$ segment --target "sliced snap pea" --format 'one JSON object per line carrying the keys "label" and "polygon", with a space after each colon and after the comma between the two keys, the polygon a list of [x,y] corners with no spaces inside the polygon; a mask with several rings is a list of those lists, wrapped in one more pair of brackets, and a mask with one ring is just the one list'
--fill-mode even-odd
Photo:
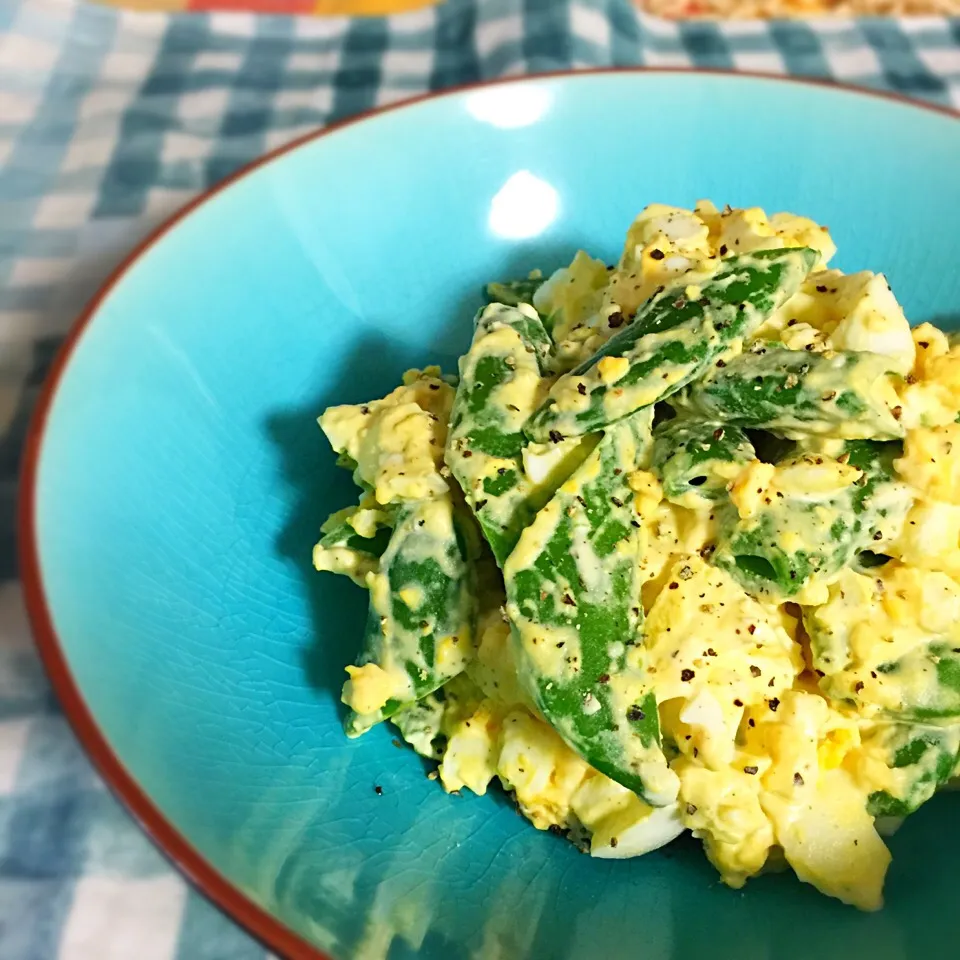
{"label": "sliced snap pea", "polygon": [[828,351],[821,353],[793,350],[775,343],[756,342],[749,350],[714,369],[709,377],[692,384],[670,399],[673,407],[686,415],[764,429],[796,440],[808,435],[826,435],[852,439],[897,439],[905,432],[898,419],[900,413],[889,377],[893,370],[890,358],[876,354]]}
{"label": "sliced snap pea", "polygon": [[[476,610],[473,567],[464,554],[466,544],[455,528],[454,510],[450,496],[405,503],[398,508],[397,523],[380,563],[379,571],[369,578],[370,604],[361,667],[375,663],[377,680],[389,694],[378,708],[364,713],[352,712],[347,721],[347,734],[354,737],[434,690],[461,672],[473,653]],[[355,685],[363,680],[351,680]]]}
{"label": "sliced snap pea", "polygon": [[633,321],[605,343],[595,355],[558,380],[525,429],[532,440],[544,442],[557,436],[568,437],[589,433],[673,394],[705,371],[742,338],[749,335],[798,288],[818,258],[816,252],[806,247],[753,252],[721,261],[715,272],[697,288],[688,277],[654,296],[641,307]]}
{"label": "sliced snap pea", "polygon": [[400,732],[406,742],[412,746],[416,752],[430,759],[441,760],[443,753],[443,744],[441,728],[445,706],[441,688],[410,705],[396,711],[390,719]]}
{"label": "sliced snap pea", "polygon": [[385,519],[377,525],[371,537],[361,536],[350,522],[361,508],[357,507],[341,511],[331,516],[324,525],[322,538],[315,546],[313,552],[313,564],[318,571],[327,571],[346,575],[362,586],[366,586],[367,573],[375,573],[379,568],[379,559],[387,548],[391,533]]}
{"label": "sliced snap pea", "polygon": [[593,452],[525,530],[504,568],[509,614],[512,621],[518,677],[545,718],[586,762],[658,806],[676,798],[678,784],[661,751],[657,702],[643,668],[642,615],[638,569],[641,534],[627,477],[649,450],[652,410],[610,426]]}
{"label": "sliced snap pea", "polygon": [[[902,687],[903,694],[899,708],[894,712],[902,718],[915,721],[937,721],[960,717],[960,657],[956,641],[945,638],[919,647],[906,656],[896,661],[878,664],[876,670],[883,680]],[[827,690],[834,696],[842,690],[842,684],[827,684]],[[918,687],[926,687],[927,695],[913,696]],[[922,678],[918,685],[917,677]]]}
{"label": "sliced snap pea", "polygon": [[714,422],[692,421],[678,418],[662,422],[654,429],[651,465],[660,480],[665,498],[681,506],[692,506],[691,501],[713,501],[725,496],[727,485],[740,467],[752,461],[756,455],[753,445],[749,439],[739,428]]}
{"label": "sliced snap pea", "polygon": [[931,604],[928,610],[912,612],[910,617],[934,615],[938,603],[956,603],[956,584],[942,574],[922,573],[927,580],[921,592],[916,585],[898,585],[898,574],[910,569],[895,567],[876,577],[845,570],[838,581],[831,585],[829,602],[803,608],[803,623],[810,640],[812,664],[819,674],[822,692],[865,715],[885,716],[901,721],[938,724],[960,718],[960,643],[953,623],[931,629],[916,622],[903,622],[902,617],[891,619],[888,603]]}
{"label": "sliced snap pea", "polygon": [[545,282],[545,277],[539,276],[509,281],[488,283],[484,289],[484,295],[487,303],[497,303],[516,307],[522,303],[533,304],[533,299],[536,292]]}
{"label": "sliced snap pea", "polygon": [[874,816],[903,817],[915,811],[935,793],[937,787],[951,778],[960,752],[960,725],[942,726],[900,723],[880,724],[861,743],[866,754],[878,754],[890,770],[889,789],[874,791],[868,798],[868,811]]}
{"label": "sliced snap pea", "polygon": [[503,563],[539,507],[536,487],[524,473],[521,456],[525,440],[521,427],[538,404],[543,392],[541,376],[550,356],[551,342],[534,309],[526,304],[516,308],[494,302],[478,315],[472,347],[460,362],[460,379],[451,415],[445,461],[459,483],[499,564]]}
{"label": "sliced snap pea", "polygon": [[[863,473],[859,480],[836,492],[819,496],[805,491],[797,494],[776,492],[765,498],[752,515],[742,518],[731,502],[718,508],[718,540],[711,562],[731,573],[748,591],[787,599],[814,582],[829,581],[840,569],[851,563],[858,551],[867,549],[899,529],[912,501],[910,491],[895,475],[892,462],[899,454],[901,444],[869,441],[848,441],[841,456]],[[816,457],[808,453],[800,461],[816,461]]]}
{"label": "sliced snap pea", "polygon": [[343,451],[338,453],[335,462],[337,466],[350,472],[354,484],[365,494],[372,494],[374,490],[373,486],[366,481],[361,477],[358,464],[347,452]]}

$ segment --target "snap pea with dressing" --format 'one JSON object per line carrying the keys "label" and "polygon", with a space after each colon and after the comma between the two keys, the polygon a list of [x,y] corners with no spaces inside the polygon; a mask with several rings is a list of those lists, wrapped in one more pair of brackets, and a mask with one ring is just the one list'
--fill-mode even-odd
{"label": "snap pea with dressing", "polygon": [[538,404],[545,389],[543,378],[550,355],[551,341],[534,309],[525,303],[515,307],[494,302],[478,314],[472,346],[460,362],[460,379],[451,414],[445,460],[464,493],[498,562],[502,564],[540,505],[537,487],[525,474],[521,456],[526,441],[521,429]]}
{"label": "snap pea with dressing", "polygon": [[690,385],[669,400],[673,407],[685,415],[763,429],[793,439],[816,434],[851,439],[900,439],[904,434],[899,403],[890,374],[896,373],[890,358],[877,354],[843,351],[810,352],[790,349],[778,343],[758,341],[749,350],[713,369],[710,376]]}
{"label": "snap pea with dressing", "polygon": [[[357,667],[347,669],[351,676],[344,688],[344,700],[353,711],[346,723],[347,735],[356,736],[431,692],[461,672],[473,654],[477,604],[473,570],[463,538],[458,536],[452,500],[449,496],[400,504],[396,526],[376,572],[368,578],[370,603],[362,656]],[[374,664],[378,696],[363,704],[354,695],[354,681],[369,664]]]}
{"label": "snap pea with dressing", "polygon": [[525,530],[504,568],[508,599],[507,610],[513,625],[518,676],[542,713],[568,744],[594,767],[638,794],[652,805],[663,805],[675,800],[678,784],[661,751],[656,698],[644,672],[638,557],[643,542],[627,478],[650,446],[650,411],[610,426],[592,453]]}
{"label": "snap pea with dressing", "polygon": [[516,307],[522,303],[533,304],[535,294],[545,281],[544,277],[530,277],[522,279],[488,283],[484,289],[484,295],[487,303],[496,303]]}
{"label": "snap pea with dressing", "polygon": [[[719,536],[712,562],[731,573],[747,590],[780,599],[790,598],[815,582],[827,582],[860,552],[897,535],[913,499],[907,486],[896,478],[893,465],[901,444],[853,441],[845,443],[839,457],[854,477],[859,470],[859,478],[838,488],[818,493],[786,483],[784,489],[777,489],[777,471],[768,495],[760,497],[755,510],[742,517],[732,502],[718,509]],[[778,471],[807,470],[811,478],[827,458],[814,454],[803,454],[778,465]]]}
{"label": "snap pea with dressing", "polygon": [[750,439],[740,429],[717,422],[694,421],[678,418],[660,423],[654,430],[651,464],[654,473],[658,475],[666,499],[680,506],[695,506],[724,497],[728,485],[740,468],[755,458],[756,454]]}
{"label": "snap pea with dressing", "polygon": [[345,509],[331,516],[322,528],[323,536],[313,549],[313,563],[316,570],[345,574],[361,586],[366,586],[366,574],[377,572],[380,559],[389,544],[390,530],[386,516],[382,511],[376,511],[377,519],[371,522],[372,529],[369,536],[360,534],[354,525],[363,508],[359,506]]}
{"label": "snap pea with dressing", "polygon": [[915,723],[883,723],[863,737],[863,750],[868,762],[877,762],[886,766],[887,772],[875,777],[881,782],[886,781],[886,789],[874,791],[868,798],[868,810],[873,816],[904,817],[915,811],[934,794],[937,788],[953,776],[960,751],[960,725],[939,726]]}
{"label": "snap pea with dressing", "polygon": [[817,253],[807,247],[758,251],[720,261],[713,272],[697,281],[689,276],[655,295],[640,307],[633,321],[605,343],[591,358],[558,379],[525,428],[530,439],[542,442],[589,433],[667,397],[701,375],[708,367],[752,332],[798,288],[817,260]]}

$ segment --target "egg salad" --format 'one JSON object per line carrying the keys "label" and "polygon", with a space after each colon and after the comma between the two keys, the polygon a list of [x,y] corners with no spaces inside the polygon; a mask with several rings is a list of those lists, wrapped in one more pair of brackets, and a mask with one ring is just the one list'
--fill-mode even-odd
{"label": "egg salad", "polygon": [[313,552],[316,569],[345,575],[370,592],[362,649],[342,688],[350,737],[388,719],[416,751],[438,763],[429,775],[450,792],[484,793],[497,782],[534,826],[564,836],[595,858],[639,857],[691,831],[726,884],[737,889],[759,873],[787,868],[822,892],[864,910],[878,910],[890,857],[883,838],[957,774],[960,751],[960,346],[927,322],[912,328],[882,273],[844,274],[828,266],[836,249],[827,228],[794,214],[723,208],[702,200],[692,211],[654,203],[636,218],[613,267],[582,252],[550,276],[490,284],[458,371],[411,370],[386,398],[326,410],[319,425],[360,489],[358,502],[331,515]]}

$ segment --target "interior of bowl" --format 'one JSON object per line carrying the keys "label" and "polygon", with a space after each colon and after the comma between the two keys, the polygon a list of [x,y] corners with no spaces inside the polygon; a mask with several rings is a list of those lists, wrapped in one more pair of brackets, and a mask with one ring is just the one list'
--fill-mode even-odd
{"label": "interior of bowl", "polygon": [[722,886],[693,839],[634,861],[594,860],[520,819],[501,794],[447,796],[385,724],[355,742],[343,738],[338,690],[362,634],[366,597],[347,581],[311,570],[311,549],[324,517],[353,498],[349,475],[338,468],[314,420],[328,404],[372,399],[392,388],[406,368],[435,361],[452,371],[486,281],[559,266],[579,247],[612,259],[632,218],[649,201],[691,205],[698,198],[802,213],[832,227],[840,269],[884,271],[912,321],[948,322],[959,313],[960,122],[937,113],[870,96],[809,85],[727,76],[639,73],[550,78],[447,95],[346,127],[283,155],[214,196],[155,243],[108,292],[77,344],[49,411],[36,476],[35,535],[47,608],[75,683],[116,756],[173,826],[240,891],[334,957],[530,958],[898,958],[949,955],[960,894],[948,877],[960,854],[960,838],[947,828],[957,795],[936,797],[890,841],[894,856],[884,912],[867,916],[825,898],[789,875],[762,876],[737,893]]}

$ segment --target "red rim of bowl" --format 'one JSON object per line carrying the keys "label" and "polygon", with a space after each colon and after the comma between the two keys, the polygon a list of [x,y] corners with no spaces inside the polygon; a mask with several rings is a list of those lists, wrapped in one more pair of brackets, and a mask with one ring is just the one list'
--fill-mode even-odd
{"label": "red rim of bowl", "polygon": [[508,83],[533,82],[573,75],[660,73],[724,75],[825,87],[843,92],[865,95],[925,109],[960,121],[960,111],[888,92],[840,84],[824,79],[785,76],[746,71],[702,70],[683,68],[610,67],[576,71],[557,71],[462,85],[422,95],[351,117],[299,138],[247,164],[187,204],[140,242],[112,273],[72,326],[47,376],[28,429],[24,450],[18,501],[19,565],[29,620],[44,666],[71,727],[102,777],[154,843],[200,892],[274,953],[292,960],[334,960],[329,955],[314,947],[249,898],[204,858],[164,815],[127,770],[102,733],[72,677],[45,599],[36,533],[36,479],[46,424],[61,379],[82,335],[95,316],[103,300],[122,279],[129,268],[194,209],[262,165],[306,143],[336,132],[358,122],[432,99]]}

